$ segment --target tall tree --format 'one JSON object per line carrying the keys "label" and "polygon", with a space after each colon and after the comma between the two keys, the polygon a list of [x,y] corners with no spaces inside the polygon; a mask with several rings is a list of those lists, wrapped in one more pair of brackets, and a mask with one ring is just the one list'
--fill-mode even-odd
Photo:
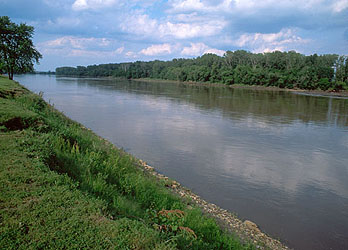
{"label": "tall tree", "polygon": [[34,31],[34,27],[22,23],[18,25],[12,22],[8,16],[2,16],[0,19],[0,59],[3,69],[8,72],[9,79],[13,80],[13,73],[21,73],[30,72],[34,70],[34,62],[39,63],[39,59],[43,56],[35,48],[33,44],[32,39]]}

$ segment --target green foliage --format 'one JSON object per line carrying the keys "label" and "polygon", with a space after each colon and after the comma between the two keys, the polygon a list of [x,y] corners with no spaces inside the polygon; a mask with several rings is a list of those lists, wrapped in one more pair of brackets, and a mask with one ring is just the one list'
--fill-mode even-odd
{"label": "green foliage", "polygon": [[[19,85],[0,76],[0,156],[1,160],[0,171],[0,246],[7,248],[73,248],[156,249],[250,249],[251,246],[243,245],[236,239],[221,230],[214,220],[204,217],[198,209],[189,209],[182,200],[168,191],[164,184],[142,171],[138,166],[138,160],[122,151],[65,117],[43,101],[41,97],[33,94]],[[13,124],[6,122],[14,118],[25,121],[34,120],[23,127],[13,127]]]}
{"label": "green foliage", "polygon": [[18,25],[12,22],[9,17],[5,16],[0,16],[0,71],[5,71],[8,73],[9,79],[13,79],[13,73],[20,73],[31,72],[34,70],[33,66],[34,62],[38,63],[40,58],[42,58],[42,56],[35,48],[32,41],[32,37],[34,32],[34,28],[23,23]]}
{"label": "green foliage", "polygon": [[190,228],[185,226],[185,212],[181,210],[177,209],[173,210],[166,210],[162,209],[162,210],[158,212],[150,211],[150,217],[152,214],[152,219],[154,223],[152,226],[164,234],[170,235],[170,241],[177,245],[188,246],[196,245],[194,243],[197,239],[195,232]]}
{"label": "green foliage", "polygon": [[328,90],[330,87],[330,82],[328,78],[322,78],[319,80],[318,87],[322,90]]}
{"label": "green foliage", "polygon": [[332,87],[331,86],[329,90],[333,91],[337,91],[348,90],[348,83],[346,82],[340,81],[336,81]]}
{"label": "green foliage", "polygon": [[153,78],[180,81],[207,82],[229,84],[227,85],[236,84],[272,86],[283,88],[318,89],[324,90],[337,89],[338,92],[339,87],[335,87],[335,81],[339,81],[348,83],[348,61],[346,56],[330,55],[315,55],[306,56],[293,51],[285,52],[278,51],[260,54],[255,54],[242,50],[235,51],[227,51],[223,57],[211,54],[206,54],[200,57],[193,59],[174,59],[171,61],[161,61],[141,62],[139,61],[132,63],[108,64],[96,65],[85,67],[61,67],[56,69],[56,75],[63,75],[86,76],[92,77],[105,76],[123,77],[129,79],[142,78]]}

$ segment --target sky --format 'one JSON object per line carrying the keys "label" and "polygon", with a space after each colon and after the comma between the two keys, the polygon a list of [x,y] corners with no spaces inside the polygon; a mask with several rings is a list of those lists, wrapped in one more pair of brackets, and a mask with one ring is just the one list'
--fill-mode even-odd
{"label": "sky", "polygon": [[34,67],[40,71],[54,71],[56,67],[139,61],[162,60],[170,60],[174,58],[190,58],[200,56],[206,53],[213,53],[221,56],[228,50],[232,51],[242,49],[256,53],[268,52],[277,50],[284,51],[294,50],[304,54],[348,54],[348,0],[185,0],[24,0],[0,0],[0,16],[9,16],[13,22],[31,24],[35,29],[33,40],[36,47],[43,56],[39,64]]}

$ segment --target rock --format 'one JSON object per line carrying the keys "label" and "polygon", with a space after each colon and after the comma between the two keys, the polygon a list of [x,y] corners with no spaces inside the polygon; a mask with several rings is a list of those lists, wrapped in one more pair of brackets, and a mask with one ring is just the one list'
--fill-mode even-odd
{"label": "rock", "polygon": [[176,185],[175,186],[177,187],[181,185],[180,184],[174,180],[173,182],[172,180],[172,186]]}
{"label": "rock", "polygon": [[260,230],[257,225],[253,222],[248,220],[245,220],[244,223],[245,226],[250,229],[257,232],[260,232]]}
{"label": "rock", "polygon": [[147,166],[147,163],[145,161],[141,160],[139,160],[139,163],[143,166]]}
{"label": "rock", "polygon": [[149,171],[154,171],[154,168],[148,165],[147,166],[146,164],[145,169]]}

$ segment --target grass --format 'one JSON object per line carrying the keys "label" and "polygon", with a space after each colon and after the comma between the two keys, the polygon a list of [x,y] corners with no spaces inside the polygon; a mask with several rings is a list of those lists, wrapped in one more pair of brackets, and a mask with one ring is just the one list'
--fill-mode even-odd
{"label": "grass", "polygon": [[43,101],[42,97],[34,94],[15,82],[0,77],[0,215],[0,247],[7,249],[67,248],[162,249],[253,249],[252,245],[243,244],[233,236],[221,230],[214,220],[203,215],[199,209],[187,206],[186,202],[170,193],[164,183],[145,173],[138,166],[138,160],[107,142],[68,118]]}

